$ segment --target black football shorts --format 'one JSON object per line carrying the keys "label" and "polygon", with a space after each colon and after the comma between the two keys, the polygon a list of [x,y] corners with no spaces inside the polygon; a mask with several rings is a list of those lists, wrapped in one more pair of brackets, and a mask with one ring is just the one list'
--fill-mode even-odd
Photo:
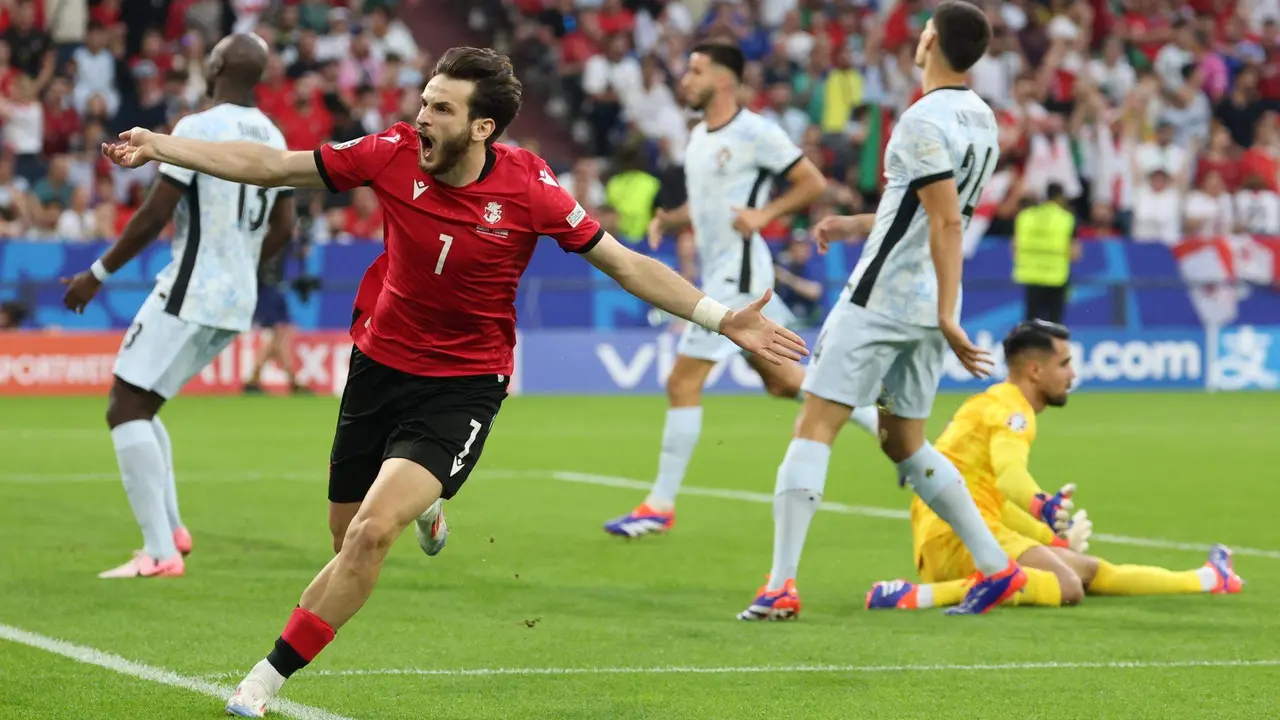
{"label": "black football shorts", "polygon": [[390,458],[406,458],[426,468],[443,484],[443,498],[454,497],[477,463],[508,388],[510,376],[492,374],[451,377],[425,377],[402,372],[375,361],[353,347],[348,379],[344,390],[330,458],[329,501],[337,503],[362,502],[376,478],[383,460]]}

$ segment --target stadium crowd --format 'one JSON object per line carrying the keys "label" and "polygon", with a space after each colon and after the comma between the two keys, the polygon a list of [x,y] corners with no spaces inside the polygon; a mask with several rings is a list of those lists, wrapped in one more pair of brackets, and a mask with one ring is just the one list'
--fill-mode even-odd
{"label": "stadium crowd", "polygon": [[[1066,189],[1084,237],[1116,234],[1171,243],[1188,234],[1280,234],[1280,0],[1168,0],[988,0],[983,2],[996,32],[990,51],[972,71],[971,85],[996,108],[1003,129],[1001,167],[981,199],[970,233],[1009,235],[1016,212],[1056,183]],[[485,0],[469,5],[471,25],[512,56],[529,90],[527,96],[569,127],[582,152],[560,169],[567,187],[621,236],[639,242],[656,203],[678,202],[680,170],[691,117],[682,105],[678,81],[693,42],[715,37],[740,44],[749,60],[743,103],[777,121],[829,177],[829,192],[807,217],[784,218],[766,230],[768,239],[784,241],[782,284],[806,298],[807,250],[789,242],[825,212],[867,211],[876,201],[882,150],[896,116],[920,94],[911,52],[932,0],[901,0],[883,7],[871,0]],[[211,43],[233,28],[260,33],[276,50],[258,99],[297,150],[356,137],[415,114],[418,91],[434,59],[397,17],[400,12],[468,12],[449,4],[403,8],[384,2],[329,3],[316,0],[162,0],[151,25],[123,15],[132,0],[3,0],[0,4],[0,113],[5,151],[0,160],[0,237],[91,239],[115,236],[139,203],[155,170],[119,172],[97,154],[98,143],[133,124],[165,129],[204,100],[203,60]],[[306,198],[308,238],[320,242],[380,237],[382,217],[371,192]]]}

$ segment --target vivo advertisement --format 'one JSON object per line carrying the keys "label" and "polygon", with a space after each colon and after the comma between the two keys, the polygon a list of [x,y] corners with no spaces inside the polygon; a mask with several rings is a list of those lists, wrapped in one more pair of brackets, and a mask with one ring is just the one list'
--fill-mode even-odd
{"label": "vivo advertisement", "polygon": [[[1119,240],[1088,242],[1083,259],[1074,267],[1067,319],[1073,330],[1073,351],[1082,389],[1203,389],[1229,391],[1280,389],[1280,243],[1273,238],[1232,236],[1189,240],[1174,248]],[[655,321],[653,310],[625,293],[583,261],[546,242],[535,253],[518,296],[517,389],[528,394],[660,393],[675,358],[678,328]],[[98,244],[0,242],[0,302],[17,301],[28,310],[22,333],[0,333],[0,392],[75,392],[107,381],[118,338],[147,294],[156,275],[170,259],[167,245],[156,244],[114,276],[82,316],[62,309],[60,278],[84,269],[106,249]],[[355,288],[365,268],[381,250],[381,242],[313,247],[304,260],[291,261],[286,274],[293,284],[310,292],[290,292],[288,301],[309,370],[308,383],[318,390],[340,390],[345,374],[341,364],[350,348],[345,335]],[[997,359],[996,377],[1004,375],[999,339],[1022,317],[1023,291],[1010,283],[1011,259],[1007,241],[987,239],[965,266],[964,324],[975,341]],[[827,287],[826,304],[834,301],[860,251],[856,246],[837,246],[827,256],[814,256],[803,274]],[[252,333],[233,346],[202,381],[203,392],[229,392],[237,388],[247,364],[239,355],[259,341]],[[709,380],[708,392],[752,392],[762,385],[743,359],[736,357],[716,368]],[[973,391],[981,386],[955,363],[947,365],[943,390]],[[812,345],[816,328],[801,332]]]}

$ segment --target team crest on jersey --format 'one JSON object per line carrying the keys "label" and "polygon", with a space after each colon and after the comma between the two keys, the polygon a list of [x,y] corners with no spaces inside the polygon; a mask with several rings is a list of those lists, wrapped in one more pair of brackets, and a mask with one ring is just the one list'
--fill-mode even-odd
{"label": "team crest on jersey", "polygon": [[489,202],[486,207],[483,217],[484,222],[490,225],[498,223],[502,217],[502,205],[496,202]]}
{"label": "team crest on jersey", "polygon": [[723,147],[717,152],[715,160],[718,173],[725,173],[728,165],[732,158],[732,153],[728,147]]}
{"label": "team crest on jersey", "polygon": [[1007,424],[1008,427],[1015,432],[1022,432],[1026,430],[1028,425],[1026,417],[1021,412],[1015,412],[1008,417]]}

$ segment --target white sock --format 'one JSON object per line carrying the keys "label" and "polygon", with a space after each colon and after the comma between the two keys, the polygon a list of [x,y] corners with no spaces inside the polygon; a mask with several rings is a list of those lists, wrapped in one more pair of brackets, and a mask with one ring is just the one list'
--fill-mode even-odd
{"label": "white sock", "polygon": [[1000,572],[1008,566],[1009,558],[997,541],[981,515],[959,472],[952,463],[926,441],[915,454],[898,465],[898,470],[924,502],[956,532],[972,556],[976,567],[986,575]]}
{"label": "white sock", "polygon": [[932,608],[934,605],[934,599],[933,586],[929,584],[921,584],[917,586],[917,609],[924,609]]}
{"label": "white sock", "polygon": [[830,446],[813,440],[793,439],[778,469],[773,503],[775,528],[773,563],[766,589],[772,591],[781,589],[786,580],[795,578],[809,526],[821,502],[831,451]]}
{"label": "white sock", "polygon": [[856,407],[851,414],[850,421],[858,426],[878,441],[879,439],[879,411],[877,407],[873,405],[872,406]]}
{"label": "white sock", "polygon": [[179,513],[176,486],[176,482],[171,441],[166,429],[160,418],[156,416],[152,420],[153,427],[167,471],[164,496],[167,516],[171,531],[184,527]]}
{"label": "white sock", "polygon": [[667,511],[673,507],[688,466],[699,439],[703,414],[702,407],[669,408],[666,417],[657,478],[646,502],[656,510]]}
{"label": "white sock", "polygon": [[1203,592],[1208,592],[1217,586],[1219,577],[1215,569],[1207,565],[1195,570],[1201,582]]}
{"label": "white sock", "polygon": [[286,679],[267,659],[263,659],[256,664],[251,670],[246,679],[253,679],[262,683],[270,692],[273,697],[278,694]]}
{"label": "white sock", "polygon": [[165,509],[164,486],[167,471],[160,445],[151,420],[133,420],[112,428],[111,433],[124,486],[132,509],[144,538],[144,552],[158,562],[168,559],[177,554]]}

